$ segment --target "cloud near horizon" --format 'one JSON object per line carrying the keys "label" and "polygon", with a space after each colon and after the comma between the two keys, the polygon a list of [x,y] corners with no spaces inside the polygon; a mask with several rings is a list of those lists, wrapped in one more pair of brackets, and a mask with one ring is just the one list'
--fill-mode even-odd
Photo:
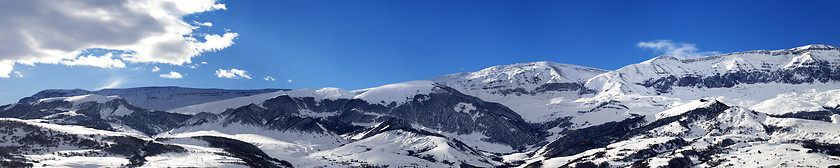
{"label": "cloud near horizon", "polygon": [[110,79],[110,81],[106,84],[102,86],[95,90],[99,90],[111,88],[116,88],[120,86],[123,82],[123,79],[117,78],[113,78],[115,79]]}
{"label": "cloud near horizon", "polygon": [[247,71],[238,69],[233,69],[227,70],[223,69],[219,68],[221,69],[216,70],[215,75],[219,78],[238,79],[240,78],[251,79],[250,75],[248,75]]}
{"label": "cloud near horizon", "polygon": [[717,51],[702,51],[702,52],[697,49],[695,44],[686,43],[678,42],[674,42],[670,40],[656,40],[654,41],[645,41],[637,43],[637,47],[648,49],[651,49],[658,52],[662,52],[663,55],[685,58],[688,57],[698,57],[721,54]]}
{"label": "cloud near horizon", "polygon": [[160,77],[164,78],[175,79],[179,79],[184,77],[180,74],[180,73],[172,71],[169,72],[171,73],[165,74],[161,74]]}
{"label": "cloud near horizon", "polygon": [[[205,12],[226,9],[224,4],[217,3],[217,0],[196,0],[192,1],[174,0],[120,0],[98,1],[71,1],[28,0],[24,1],[0,1],[0,20],[4,20],[0,27],[5,32],[0,35],[0,70],[0,78],[9,78],[14,70],[14,65],[20,64],[33,66],[37,64],[63,64],[69,66],[91,66],[105,68],[125,68],[127,63],[161,63],[179,65],[191,63],[192,58],[206,52],[216,51],[231,46],[238,33],[228,32],[221,34],[201,34],[192,32],[202,26],[213,26],[208,22],[186,22],[182,18],[188,15]],[[101,49],[107,52],[92,53],[86,52],[91,49]]]}

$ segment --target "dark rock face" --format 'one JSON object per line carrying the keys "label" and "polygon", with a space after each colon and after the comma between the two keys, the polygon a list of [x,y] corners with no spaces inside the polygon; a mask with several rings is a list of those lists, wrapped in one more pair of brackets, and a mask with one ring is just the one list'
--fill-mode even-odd
{"label": "dark rock face", "polygon": [[233,139],[226,138],[222,137],[210,136],[198,136],[193,138],[208,142],[211,147],[220,148],[232,155],[232,157],[238,158],[242,160],[246,165],[250,167],[273,168],[292,168],[293,166],[290,162],[283,160],[276,159],[269,156],[264,152],[252,144]]}
{"label": "dark rock face", "polygon": [[159,143],[140,139],[134,137],[124,136],[112,136],[103,138],[104,141],[112,142],[114,144],[107,144],[103,150],[110,153],[126,156],[129,158],[130,163],[127,167],[135,167],[142,166],[146,161],[145,157],[153,156],[164,153],[173,152],[187,152],[184,148],[179,146]]}
{"label": "dark rock face", "polygon": [[71,108],[73,105],[73,103],[64,101],[53,101],[51,102],[46,102],[35,104],[25,104],[7,105],[2,108],[0,113],[0,117],[5,118],[33,119],[38,119],[51,114],[59,113],[65,111],[56,110],[54,109],[61,108]]}
{"label": "dark rock face", "polygon": [[[110,124],[123,124],[146,134],[151,135],[183,126],[191,126],[214,122],[220,122],[225,125],[238,123],[282,131],[291,130],[308,132],[344,134],[365,128],[357,124],[371,124],[385,121],[391,118],[436,130],[458,134],[467,134],[478,133],[487,136],[485,141],[509,145],[519,149],[539,143],[544,135],[544,128],[539,125],[525,122],[519,115],[501,104],[482,101],[478,98],[462,94],[454,89],[437,84],[432,93],[416,95],[407,102],[402,104],[391,103],[387,104],[369,103],[359,99],[316,100],[310,97],[302,97],[279,96],[265,101],[259,105],[252,104],[228,110],[220,114],[201,113],[194,115],[187,115],[149,110],[134,106],[127,101],[119,98],[104,103],[90,102],[75,104],[61,100],[48,102],[18,104],[0,112],[0,117],[28,119],[42,119],[47,118],[54,123],[76,125],[105,130],[114,130]],[[111,115],[109,110],[113,110],[123,108],[130,110],[129,114]],[[74,114],[64,114],[72,108],[77,108]],[[558,121],[554,125],[569,124]],[[559,88],[565,87],[558,84]]]}
{"label": "dark rock face", "polygon": [[[361,140],[385,133],[400,135],[408,133],[412,133],[419,136],[434,137],[439,137],[447,139],[446,144],[453,149],[468,155],[478,156],[486,159],[481,161],[485,163],[490,163],[486,158],[487,156],[478,150],[473,148],[456,138],[448,138],[443,135],[413,128],[410,123],[397,118],[390,118],[374,126],[362,129],[349,133],[355,137],[359,137],[351,139],[356,141]],[[433,162],[438,162],[450,165],[450,166],[471,167],[476,167],[458,160],[448,160],[444,158],[438,158],[431,154],[426,153],[434,148],[413,148],[406,150],[407,154],[406,155]]]}
{"label": "dark rock face", "polygon": [[[540,85],[535,89],[530,91],[526,89],[522,88],[514,88],[500,89],[505,86],[486,87],[480,88],[486,90],[491,90],[491,93],[495,94],[508,95],[515,95],[519,96],[524,95],[533,95],[550,91],[575,91],[581,94],[593,93],[597,91],[593,90],[584,87],[584,82],[578,82],[576,83],[548,83]],[[536,82],[540,82],[540,78],[535,78]],[[536,84],[535,82],[531,84]]]}
{"label": "dark rock face", "polygon": [[589,127],[582,129],[574,130],[548,144],[544,147],[545,152],[541,154],[547,158],[549,158],[572,155],[591,149],[603,147],[620,139],[629,133],[632,129],[637,128],[640,124],[644,122],[644,117],[636,117],[617,122],[611,122],[596,126]]}
{"label": "dark rock face", "polygon": [[32,167],[33,163],[25,158],[22,154],[30,153],[45,152],[60,145],[65,145],[87,147],[94,147],[99,145],[99,143],[85,138],[75,136],[47,130],[42,130],[40,127],[34,126],[21,122],[5,120],[0,120],[0,141],[10,145],[0,146],[0,166],[7,167]]}
{"label": "dark rock face", "polygon": [[269,129],[284,131],[289,130],[293,130],[322,133],[328,131],[320,127],[318,121],[316,118],[303,117],[297,116],[295,112],[291,112],[281,109],[264,108],[253,104],[226,111],[220,115],[224,116],[223,121],[224,124],[239,123],[268,128]]}
{"label": "dark rock face", "polygon": [[80,89],[65,90],[59,89],[47,89],[49,90],[44,90],[39,92],[32,96],[23,98],[18,101],[18,103],[32,103],[40,99],[47,98],[60,97],[64,97],[77,96],[82,95],[91,94],[91,91]]}
{"label": "dark rock face", "polygon": [[126,100],[132,104],[138,107],[151,110],[167,110],[172,108],[198,104],[206,102],[215,101],[238,97],[274,92],[284,90],[282,89],[237,90],[213,89],[185,88],[169,86],[167,87],[145,87],[121,89],[106,89],[95,91],[91,91],[79,89],[68,90],[56,89],[43,90],[31,96],[20,99],[18,103],[32,103],[40,99],[46,98],[78,96],[82,95],[93,94],[107,96],[116,95]]}
{"label": "dark rock face", "polygon": [[831,116],[835,114],[840,114],[840,107],[834,107],[836,108],[828,107],[823,107],[824,110],[816,111],[806,111],[789,113],[778,115],[771,115],[769,116],[780,118],[794,118],[811,120],[815,120],[828,122],[832,122]]}
{"label": "dark rock face", "polygon": [[[691,143],[679,138],[675,138],[665,142],[653,144],[649,144],[648,148],[634,151],[630,152],[629,154],[619,154],[612,160],[631,163],[628,167],[639,168],[644,168],[651,167],[648,162],[650,158],[669,154],[675,150],[690,144]],[[616,167],[612,166],[607,162],[593,162],[593,160],[600,159],[606,156],[606,152],[602,151],[592,155],[588,155],[575,159],[564,165],[559,167],[567,167],[574,166],[575,168],[580,167],[594,167],[602,168]],[[677,168],[688,167],[693,167],[693,163],[690,158],[680,157],[679,157],[668,160],[669,164],[665,167],[673,167]]]}
{"label": "dark rock face", "polygon": [[[490,138],[487,139],[491,142],[506,144],[519,148],[524,148],[526,144],[534,144],[539,142],[538,136],[541,132],[525,121],[516,113],[501,104],[488,102],[483,101],[475,97],[464,95],[448,87],[438,86],[437,91],[428,95],[421,95],[415,96],[413,100],[407,103],[392,109],[385,114],[427,127],[449,132],[461,134],[470,134],[474,132],[482,133]],[[463,110],[459,112],[455,110],[459,104],[463,105],[464,103],[468,104],[475,108],[474,110]]]}
{"label": "dark rock face", "polygon": [[[42,154],[63,146],[71,146],[92,151],[64,153],[63,156],[107,156],[116,155],[128,158],[129,162],[125,167],[136,167],[145,165],[147,157],[168,153],[179,153],[188,152],[184,147],[127,136],[104,136],[100,138],[96,138],[92,135],[83,136],[54,131],[22,122],[9,120],[0,120],[0,139],[6,146],[0,146],[0,167],[32,167],[35,163],[21,156],[25,154]],[[221,148],[234,157],[241,159],[245,165],[252,167],[293,167],[289,162],[272,158],[252,144],[227,138],[207,136],[193,137],[208,142],[210,147]]]}
{"label": "dark rock face", "polygon": [[191,117],[190,115],[171,113],[159,111],[151,111],[138,109],[133,113],[125,116],[115,117],[119,122],[139,131],[147,135],[155,135],[159,133],[167,131],[182,126],[183,122]]}
{"label": "dark rock face", "polygon": [[690,144],[681,138],[676,138],[660,144],[654,144],[650,146],[646,149],[641,150],[629,155],[622,160],[627,161],[642,160],[660,155],[671,151]]}
{"label": "dark rock face", "polygon": [[535,89],[535,92],[557,91],[576,91],[582,88],[584,88],[582,83],[549,83],[541,85]]}
{"label": "dark rock face", "polygon": [[779,83],[796,84],[822,82],[820,83],[840,81],[840,67],[832,66],[829,62],[823,61],[807,64],[809,66],[773,71],[743,71],[731,72],[723,74],[718,74],[711,76],[699,76],[695,75],[683,76],[670,76],[662,78],[650,79],[638,84],[642,86],[654,88],[660,93],[668,93],[672,87],[686,87],[709,88],[728,88],[740,84],[772,83],[773,82]]}
{"label": "dark rock face", "polygon": [[0,157],[3,161],[0,165],[12,167],[31,167],[34,163],[21,156],[23,154],[38,154],[48,152],[52,149],[62,146],[70,146],[82,149],[90,149],[95,151],[73,153],[63,154],[69,156],[90,156],[119,155],[127,157],[131,163],[123,166],[132,167],[142,166],[146,162],[145,158],[151,156],[172,152],[187,152],[184,148],[178,146],[143,140],[133,137],[123,136],[106,136],[98,140],[94,138],[54,131],[35,126],[22,122],[6,120],[0,120],[0,139],[7,144],[19,144],[15,145],[0,146]]}
{"label": "dark rock face", "polygon": [[[623,149],[617,150],[628,152],[609,156],[614,162],[632,163],[624,166],[635,167],[650,167],[651,158],[665,158],[668,164],[666,167],[692,167],[699,164],[703,164],[715,167],[726,161],[727,158],[721,158],[716,156],[726,153],[733,145],[758,141],[767,141],[763,139],[732,139],[726,138],[702,148],[684,148],[696,141],[685,140],[679,135],[674,135],[667,141],[648,144],[646,148],[636,149]],[[615,142],[639,138],[644,139],[661,137],[661,134],[651,130],[673,124],[682,126],[691,125],[706,125],[701,128],[686,128],[691,130],[696,129],[704,129],[696,131],[706,131],[713,135],[733,133],[729,131],[737,130],[742,127],[720,123],[730,120],[718,121],[721,115],[732,108],[720,102],[714,101],[705,106],[684,112],[676,116],[661,118],[643,125],[628,130],[622,135],[607,134],[598,136],[608,139],[616,139]],[[606,147],[606,145],[584,149],[573,145],[582,144],[597,144],[589,141],[598,141],[597,139],[580,141],[571,141],[576,139],[563,137],[546,146],[545,151],[542,155],[546,157],[555,156],[569,156],[580,152],[570,152],[566,155],[559,151],[567,151],[579,149],[578,151]],[[564,166],[577,167],[582,165],[613,166],[603,162],[599,163],[594,161],[605,157],[606,150],[616,150],[608,147],[601,151],[597,151],[593,154],[582,156],[572,160]],[[836,144],[818,143],[811,141],[794,141],[797,143],[813,151],[830,155],[837,154]],[[571,131],[565,136],[586,137],[587,133],[595,133],[598,127],[614,125],[620,125],[615,123],[610,123],[599,126]],[[758,113],[749,112],[739,113],[750,117]],[[766,130],[769,126],[764,126]],[[625,127],[634,127],[630,125]]]}
{"label": "dark rock face", "polygon": [[[635,136],[643,135],[648,131],[675,122],[679,122],[684,125],[691,122],[702,120],[708,120],[715,117],[730,107],[720,102],[716,101],[706,107],[695,109],[676,116],[668,117],[657,120],[645,125],[640,125],[645,122],[642,116],[632,118],[617,122],[611,122],[596,126],[570,131],[563,136],[543,147],[545,149],[542,155],[548,158],[573,155],[591,149],[600,148],[621,140],[626,140]],[[681,142],[670,142],[669,148],[675,148],[673,145],[680,147],[688,144],[683,141]],[[649,155],[644,153],[639,153],[638,157]]]}
{"label": "dark rock face", "polygon": [[611,100],[609,101],[600,103],[599,105],[589,110],[585,111],[578,111],[578,113],[588,113],[595,112],[599,111],[603,109],[611,109],[626,110],[630,108],[620,103],[622,102],[619,101]]}
{"label": "dark rock face", "polygon": [[[114,130],[109,123],[123,124],[144,133],[148,135],[154,135],[158,133],[180,127],[182,123],[190,117],[190,115],[177,114],[159,111],[153,111],[140,108],[134,106],[122,99],[115,99],[110,101],[101,103],[93,102],[86,102],[78,104],[65,101],[55,101],[35,103],[17,104],[13,107],[0,109],[0,117],[5,118],[34,119],[45,119],[58,124],[76,125],[105,130]],[[113,111],[120,108],[125,108],[131,111],[131,113],[123,116],[101,116],[103,111]],[[68,114],[70,108],[77,108],[74,113]]]}
{"label": "dark rock face", "polygon": [[694,109],[676,116],[667,117],[665,118],[659,119],[641,127],[634,129],[622,138],[625,139],[630,138],[633,136],[640,135],[646,132],[659,127],[675,122],[677,122],[681,125],[687,125],[690,123],[697,121],[711,120],[717,116],[721,113],[730,108],[731,107],[727,105],[716,100],[715,102],[705,107]]}
{"label": "dark rock face", "polygon": [[815,140],[801,140],[799,141],[795,141],[795,143],[797,143],[801,145],[805,148],[807,148],[811,150],[810,152],[816,152],[825,154],[833,156],[840,156],[840,144],[835,144],[819,142]]}
{"label": "dark rock face", "polygon": [[375,126],[363,129],[358,130],[350,134],[363,134],[360,139],[364,139],[382,133],[390,131],[399,130],[409,132],[416,133],[420,135],[434,136],[443,137],[442,135],[426,131],[414,129],[411,124],[403,120],[396,118],[389,118]]}
{"label": "dark rock face", "polygon": [[192,116],[183,122],[182,126],[195,126],[207,123],[219,121],[220,115],[219,114],[215,114],[204,112],[202,112]]}
{"label": "dark rock face", "polygon": [[[526,122],[517,114],[501,104],[485,102],[475,97],[465,95],[453,89],[443,86],[436,86],[434,93],[417,95],[405,104],[373,104],[357,99],[344,99],[316,101],[312,98],[295,98],[287,96],[281,96],[268,100],[263,103],[264,108],[256,105],[250,105],[226,111],[222,114],[227,116],[225,123],[239,122],[260,125],[270,125],[274,128],[282,130],[292,128],[300,130],[308,130],[319,125],[340,134],[351,132],[362,128],[351,123],[378,123],[392,118],[396,118],[411,124],[416,124],[441,131],[462,134],[480,133],[489,137],[486,141],[505,144],[520,148],[539,142],[538,137],[541,133],[536,127]],[[304,109],[307,113],[326,114],[326,117],[308,117],[301,115]],[[456,111],[459,105],[469,104],[476,109]]]}

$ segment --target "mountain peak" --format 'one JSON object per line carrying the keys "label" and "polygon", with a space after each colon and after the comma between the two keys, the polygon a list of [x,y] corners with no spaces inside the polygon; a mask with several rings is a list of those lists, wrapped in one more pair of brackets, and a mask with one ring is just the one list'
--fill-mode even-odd
{"label": "mountain peak", "polygon": [[711,56],[691,58],[679,58],[668,56],[660,56],[644,62],[623,67],[619,69],[591,79],[585,86],[590,89],[598,90],[605,95],[611,95],[621,93],[662,93],[669,92],[673,87],[700,88],[727,88],[742,84],[767,83],[786,83],[791,84],[814,83],[822,83],[832,81],[840,81],[836,72],[836,67],[840,65],[840,48],[828,45],[814,44],[789,49],[775,50],[758,50],[730,53]]}
{"label": "mountain peak", "polygon": [[643,62],[641,63],[651,63],[663,61],[678,61],[681,59],[673,56],[664,55],[660,55],[662,56],[658,56]]}
{"label": "mountain peak", "polygon": [[609,71],[600,69],[575,65],[557,63],[546,61],[528,62],[505,65],[499,65],[490,67],[474,72],[465,72],[441,76],[430,80],[438,82],[467,81],[475,81],[487,84],[500,81],[506,81],[514,83],[531,83],[535,84],[556,83],[571,83],[584,82],[588,79],[598,74],[604,73]]}
{"label": "mountain peak", "polygon": [[541,71],[546,72],[557,73],[564,76],[562,69],[560,68],[565,68],[584,71],[597,72],[603,73],[607,71],[605,70],[575,65],[558,63],[546,61],[541,61],[537,62],[528,62],[505,65],[499,65],[486,68],[476,72],[471,73],[466,77],[472,79],[484,77],[491,75],[506,74],[511,75],[515,75],[521,73],[525,71]]}
{"label": "mountain peak", "polygon": [[807,45],[799,47],[797,47],[789,50],[797,50],[795,51],[804,50],[836,50],[840,49],[839,47],[831,46],[832,45],[818,44],[809,44],[811,45]]}
{"label": "mountain peak", "polygon": [[762,54],[770,56],[787,55],[800,55],[804,52],[808,51],[823,50],[840,50],[840,47],[822,44],[812,44],[788,49],[784,49],[771,51],[767,50],[757,50],[738,52],[728,53],[716,55],[707,56],[699,57],[693,57],[681,58],[672,56],[664,55],[658,56],[649,60],[642,62],[643,63],[651,63],[665,61],[679,61],[685,63],[707,60],[713,60],[733,56],[743,55]]}

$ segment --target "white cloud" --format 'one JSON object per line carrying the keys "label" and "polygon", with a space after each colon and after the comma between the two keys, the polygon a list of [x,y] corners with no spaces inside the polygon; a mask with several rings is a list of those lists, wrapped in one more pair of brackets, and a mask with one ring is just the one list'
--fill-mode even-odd
{"label": "white cloud", "polygon": [[22,73],[21,73],[18,71],[14,71],[15,76],[20,77],[18,78],[22,78],[23,77]]}
{"label": "white cloud", "polygon": [[209,64],[207,62],[203,62],[202,60],[201,64]]}
{"label": "white cloud", "polygon": [[203,26],[212,27],[213,24],[210,22],[202,22],[194,21],[192,22],[196,25]]}
{"label": "white cloud", "polygon": [[10,76],[10,72],[14,70],[13,69],[14,61],[6,60],[0,60],[0,78],[9,78]]}
{"label": "white cloud", "polygon": [[183,77],[180,73],[172,71],[169,72],[171,73],[165,74],[161,74],[160,77],[165,78],[175,79],[179,79]]}
{"label": "white cloud", "polygon": [[655,41],[639,42],[636,47],[652,49],[659,52],[663,52],[664,55],[678,57],[697,57],[713,55],[720,54],[720,52],[716,51],[702,51],[702,52],[697,49],[695,44],[684,43],[680,42],[678,43],[668,40],[657,40]]}
{"label": "white cloud", "polygon": [[234,69],[236,68],[228,70],[222,69],[220,69],[216,70],[215,75],[220,78],[224,78],[235,79],[242,78],[251,79],[251,77],[246,73],[248,72],[244,70]]}
{"label": "white cloud", "polygon": [[154,67],[151,71],[153,72],[157,72],[161,70],[159,67],[155,66]]}
{"label": "white cloud", "polygon": [[198,50],[196,54],[207,51],[216,51],[230,46],[234,44],[233,40],[238,36],[238,33],[232,33],[228,32],[220,36],[221,35],[212,34],[204,36],[205,42],[201,43],[195,43],[195,50]]}
{"label": "white cloud", "polygon": [[264,80],[269,81],[275,81],[276,79],[270,76],[266,76],[265,78],[264,76]]}
{"label": "white cloud", "polygon": [[293,81],[291,79],[287,79],[287,82],[292,83]]}
{"label": "white cloud", "polygon": [[61,60],[61,63],[70,66],[93,66],[103,68],[123,68],[127,65],[124,62],[118,59],[112,59],[112,53],[108,53],[101,56],[95,56],[91,55],[85,56],[80,56],[74,59]]}
{"label": "white cloud", "polygon": [[[0,77],[8,78],[14,69],[15,64],[33,65],[38,64],[57,64],[93,66],[107,68],[125,68],[125,62],[132,63],[164,63],[176,65],[191,63],[192,57],[198,56],[205,52],[216,51],[230,46],[239,34],[229,31],[222,34],[209,34],[199,35],[192,31],[202,26],[209,26],[213,24],[208,22],[201,23],[197,26],[191,25],[183,20],[184,16],[203,12],[226,9],[225,5],[212,0],[130,0],[84,1],[25,0],[27,1],[0,1],[0,18],[3,22],[0,27],[3,32],[0,36]],[[124,52],[115,57],[105,57],[104,53],[86,54],[86,49],[103,49]]]}

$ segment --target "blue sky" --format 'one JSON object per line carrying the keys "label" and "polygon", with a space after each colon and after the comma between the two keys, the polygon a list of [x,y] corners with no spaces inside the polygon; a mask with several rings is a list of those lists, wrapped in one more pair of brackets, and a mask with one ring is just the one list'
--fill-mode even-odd
{"label": "blue sky", "polygon": [[[151,0],[124,0],[109,4],[130,9],[135,2],[156,2],[135,12],[109,15],[116,17],[84,16],[99,18],[102,22],[73,22],[76,14],[103,8],[104,4],[73,4],[51,7],[37,6],[45,4],[0,4],[0,20],[21,19],[10,26],[0,26],[0,31],[30,33],[19,36],[0,34],[1,46],[26,46],[32,43],[16,42],[34,38],[39,45],[30,50],[20,49],[25,47],[0,47],[0,74],[4,70],[2,63],[14,65],[6,77],[0,79],[0,104],[10,103],[44,89],[89,89],[160,86],[243,89],[270,88],[309,88],[336,87],[353,90],[406,81],[425,79],[453,73],[479,70],[490,66],[535,61],[550,61],[612,70],[664,54],[693,56],[761,49],[784,49],[810,44],[840,45],[840,2],[836,1],[559,1],[367,1],[280,0],[272,1],[207,1],[175,5],[178,10],[169,10],[166,4]],[[71,16],[58,26],[48,20],[54,17],[26,12],[26,7],[70,12]],[[183,42],[186,36],[186,48],[170,50],[168,42]],[[192,25],[182,27],[181,35],[166,28],[181,23]],[[176,40],[148,43],[139,39],[167,39],[167,34]],[[72,52],[87,48],[106,48],[111,50],[88,52]],[[107,51],[122,50],[106,56]],[[138,24],[115,26],[125,22]],[[275,80],[264,80],[269,75]],[[106,27],[100,30],[91,26]]]}

